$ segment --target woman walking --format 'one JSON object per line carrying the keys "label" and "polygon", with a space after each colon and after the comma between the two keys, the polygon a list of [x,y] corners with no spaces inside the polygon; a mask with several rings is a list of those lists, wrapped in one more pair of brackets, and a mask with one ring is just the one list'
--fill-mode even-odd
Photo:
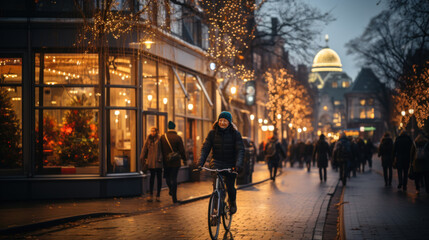
{"label": "woman walking", "polygon": [[383,169],[383,173],[385,184],[385,186],[391,186],[392,180],[392,175],[393,155],[393,141],[389,133],[385,133],[381,141],[378,151],[378,156],[381,157],[382,165]]}
{"label": "woman walking", "polygon": [[147,168],[150,172],[150,195],[147,199],[147,201],[152,202],[153,200],[153,194],[155,178],[156,176],[157,182],[157,190],[156,201],[159,202],[160,200],[160,194],[162,183],[162,155],[160,149],[160,141],[159,143],[160,138],[158,133],[158,129],[156,127],[152,127],[150,131],[150,135],[146,139],[144,146],[140,155],[140,161],[142,161],[142,166],[145,166],[147,163]]}

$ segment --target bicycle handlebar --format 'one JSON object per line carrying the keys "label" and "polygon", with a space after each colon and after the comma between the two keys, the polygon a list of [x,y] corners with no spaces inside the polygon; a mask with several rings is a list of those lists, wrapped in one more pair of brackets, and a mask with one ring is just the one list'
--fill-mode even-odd
{"label": "bicycle handlebar", "polygon": [[[225,171],[230,173],[237,174],[239,174],[231,168],[223,169],[214,169],[203,167],[201,167],[201,169],[212,172],[225,172]],[[198,171],[198,169],[194,169],[193,171]]]}

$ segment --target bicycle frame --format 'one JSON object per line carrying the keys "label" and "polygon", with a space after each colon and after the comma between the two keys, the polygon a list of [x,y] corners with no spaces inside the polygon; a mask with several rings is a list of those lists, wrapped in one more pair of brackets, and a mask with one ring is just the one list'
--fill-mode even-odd
{"label": "bicycle frame", "polygon": [[[223,221],[223,224],[226,231],[230,231],[229,230],[232,220],[232,214],[228,212],[229,205],[225,203],[226,192],[224,191],[226,190],[225,186],[221,172],[226,172],[238,174],[231,169],[213,169],[202,167],[202,169],[212,172],[216,172],[216,177],[215,186],[209,202],[209,208],[208,217],[209,229],[210,235],[212,239],[217,239],[219,232],[219,228],[222,217]],[[212,229],[214,226],[216,230]]]}

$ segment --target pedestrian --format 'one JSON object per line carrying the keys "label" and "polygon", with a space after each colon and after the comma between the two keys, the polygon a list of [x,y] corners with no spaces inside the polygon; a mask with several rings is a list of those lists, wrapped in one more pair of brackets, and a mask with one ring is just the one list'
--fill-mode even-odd
{"label": "pedestrian", "polygon": [[[327,174],[326,170],[328,165],[328,159],[330,158],[331,154],[330,147],[328,143],[326,142],[324,134],[321,134],[318,141],[317,142],[314,149],[312,158],[314,162],[316,158],[317,164],[318,169],[319,167],[319,174],[320,180],[322,183],[322,178],[326,183],[327,179]],[[323,169],[323,173],[322,175],[322,171]]]}
{"label": "pedestrian", "polygon": [[289,157],[290,167],[293,167],[296,157],[296,145],[294,139],[293,140],[292,138],[291,143],[289,146]]}
{"label": "pedestrian", "polygon": [[176,126],[174,122],[170,121],[168,123],[168,131],[161,136],[161,148],[163,156],[164,176],[166,180],[167,185],[169,189],[169,195],[171,195],[173,203],[177,203],[177,180],[178,172],[180,168],[182,159],[184,165],[186,165],[186,157],[185,150],[182,138],[178,135],[176,131],[174,130]]}
{"label": "pedestrian", "polygon": [[156,127],[151,127],[149,135],[146,140],[143,148],[140,155],[140,161],[142,162],[142,166],[146,167],[150,172],[150,195],[147,199],[148,203],[153,201],[153,194],[155,178],[156,176],[157,184],[157,188],[156,201],[160,203],[160,193],[162,185],[162,155],[160,147],[160,141],[159,132]]}
{"label": "pedestrian", "polygon": [[309,138],[305,144],[304,156],[304,160],[306,164],[307,170],[307,172],[310,172],[312,159],[313,151],[314,147],[313,144]]}
{"label": "pedestrian", "polygon": [[380,145],[378,151],[378,156],[382,158],[381,159],[383,169],[383,173],[385,184],[385,186],[391,186],[392,180],[392,174],[393,154],[393,141],[389,133],[387,132],[386,132],[380,142]]}
{"label": "pedestrian", "polygon": [[[331,153],[331,157],[332,156],[333,152],[336,142],[335,140],[332,140],[330,144],[329,145],[329,152]],[[331,159],[331,165],[333,169],[337,172],[338,172],[338,166],[336,162],[332,160],[334,159],[332,158]]]}
{"label": "pedestrian", "polygon": [[351,136],[347,139],[349,139],[351,146],[351,150],[352,154],[351,155],[350,160],[347,165],[347,175],[350,179],[350,174],[353,173],[353,177],[356,177],[356,172],[357,170],[360,166],[361,160],[363,155],[359,148],[358,141],[360,140],[357,138],[353,139]]}
{"label": "pedestrian", "polygon": [[265,141],[263,141],[259,144],[258,153],[258,162],[260,161],[264,161],[265,158],[264,153],[265,145]]}
{"label": "pedestrian", "polygon": [[278,167],[279,167],[280,159],[281,157],[285,158],[286,156],[285,149],[284,151],[283,147],[278,140],[277,135],[278,134],[274,134],[269,140],[267,144],[266,145],[265,152],[265,156],[267,164],[269,169],[270,175],[270,179],[274,181],[275,181],[276,176]]}
{"label": "pedestrian", "polygon": [[[210,168],[216,169],[235,168],[238,172],[242,169],[244,157],[244,145],[241,134],[233,123],[231,113],[224,111],[219,114],[218,120],[214,123],[213,128],[208,134],[204,142],[201,150],[201,154],[199,162],[199,168],[203,167],[206,160],[210,152],[212,151],[212,157],[210,161]],[[236,174],[227,172],[221,172],[224,178],[224,182],[227,189],[230,207],[230,211],[233,215],[237,211],[236,198],[236,190],[235,186]],[[215,181],[216,177],[213,173],[213,188],[215,188]]]}
{"label": "pedestrian", "polygon": [[352,148],[350,140],[347,138],[345,133],[341,133],[340,136],[339,140],[336,142],[333,153],[333,159],[335,163],[336,161],[338,168],[339,166],[339,175],[342,182],[343,186],[345,186],[347,181],[347,167],[351,161],[352,156],[353,158],[352,152]]}
{"label": "pedestrian", "polygon": [[403,189],[403,191],[407,191],[408,174],[410,162],[411,154],[411,150],[413,143],[412,139],[409,136],[405,131],[402,131],[399,136],[395,139],[393,150],[394,162],[393,166],[397,168],[398,176],[398,189]]}
{"label": "pedestrian", "polygon": [[[366,151],[367,151],[365,143],[362,138],[358,138],[356,139],[357,149],[357,155],[358,159],[357,159],[355,167],[361,172],[363,173],[365,171],[366,159],[367,156]],[[353,176],[355,177],[356,175],[355,170]]]}
{"label": "pedestrian", "polygon": [[420,188],[421,180],[424,179],[426,193],[429,193],[429,140],[420,133],[415,139],[415,143],[412,148],[411,152],[412,160],[411,166],[413,172],[414,170],[415,178],[416,193],[419,194],[420,192]]}
{"label": "pedestrian", "polygon": [[375,148],[373,143],[372,143],[371,139],[368,138],[365,145],[366,149],[365,154],[366,152],[366,162],[368,162],[368,165],[371,170],[372,168],[372,158],[374,151]]}
{"label": "pedestrian", "polygon": [[303,168],[304,159],[305,149],[305,143],[301,140],[300,139],[297,145],[297,149],[299,165],[300,168]]}

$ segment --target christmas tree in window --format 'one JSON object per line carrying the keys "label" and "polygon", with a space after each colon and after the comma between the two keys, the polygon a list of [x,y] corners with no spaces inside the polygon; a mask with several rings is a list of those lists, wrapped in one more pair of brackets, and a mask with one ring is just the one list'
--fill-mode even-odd
{"label": "christmas tree in window", "polygon": [[20,144],[21,135],[20,122],[13,108],[12,102],[9,93],[8,89],[4,88],[0,88],[0,169],[9,168],[18,168],[22,167],[22,154]]}
{"label": "christmas tree in window", "polygon": [[[84,109],[72,109],[65,114],[63,125],[60,131],[58,142],[58,154],[63,165],[70,165],[78,167],[97,165],[98,159],[98,142],[99,140],[97,132],[97,122],[94,121],[94,113],[92,110]],[[88,99],[84,93],[80,96],[75,96],[73,99],[73,106],[85,106]]]}

